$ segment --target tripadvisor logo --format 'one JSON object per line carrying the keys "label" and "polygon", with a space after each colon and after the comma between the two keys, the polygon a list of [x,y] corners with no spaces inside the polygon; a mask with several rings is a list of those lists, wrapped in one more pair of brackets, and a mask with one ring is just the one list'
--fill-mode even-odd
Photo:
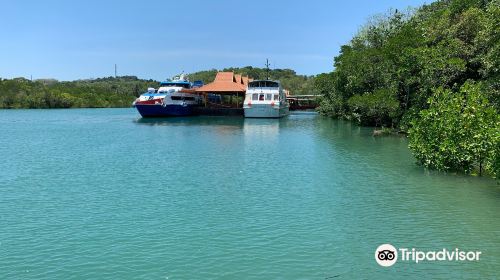
{"label": "tripadvisor logo", "polygon": [[383,244],[379,246],[375,252],[375,258],[378,264],[382,266],[387,267],[391,266],[396,263],[396,262],[398,258],[398,254],[396,248],[390,244]]}
{"label": "tripadvisor logo", "polygon": [[453,250],[442,249],[437,251],[421,251],[414,248],[410,249],[406,248],[401,248],[397,249],[390,244],[381,244],[375,251],[375,259],[378,264],[382,266],[387,267],[394,265],[398,259],[398,255],[401,261],[418,263],[424,261],[479,261],[480,259],[481,251],[463,251],[457,248]]}

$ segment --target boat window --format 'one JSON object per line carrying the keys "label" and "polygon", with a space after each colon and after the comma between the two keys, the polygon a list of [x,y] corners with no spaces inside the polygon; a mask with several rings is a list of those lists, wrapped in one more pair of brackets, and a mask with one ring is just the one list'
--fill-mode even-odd
{"label": "boat window", "polygon": [[175,87],[190,88],[190,84],[188,83],[177,83],[169,82],[165,82],[160,84],[161,86],[170,87]]}
{"label": "boat window", "polygon": [[266,100],[272,100],[272,94],[266,94]]}
{"label": "boat window", "polygon": [[271,87],[276,88],[274,87],[279,87],[279,84],[277,82],[271,81],[253,81],[248,84],[249,88],[264,87]]}
{"label": "boat window", "polygon": [[258,94],[252,94],[252,100],[254,100],[254,101],[258,100]]}
{"label": "boat window", "polygon": [[279,95],[278,94],[274,94],[274,100],[279,100]]}
{"label": "boat window", "polygon": [[278,87],[278,83],[277,82],[269,81],[265,81],[265,87]]}
{"label": "boat window", "polygon": [[171,96],[171,99],[174,100],[179,100],[194,101],[195,99],[195,97],[191,97],[187,96],[188,97],[176,96]]}
{"label": "boat window", "polygon": [[264,94],[260,94],[259,99],[259,101],[264,101]]}
{"label": "boat window", "polygon": [[253,81],[248,84],[249,88],[259,87],[259,82],[257,81]]}

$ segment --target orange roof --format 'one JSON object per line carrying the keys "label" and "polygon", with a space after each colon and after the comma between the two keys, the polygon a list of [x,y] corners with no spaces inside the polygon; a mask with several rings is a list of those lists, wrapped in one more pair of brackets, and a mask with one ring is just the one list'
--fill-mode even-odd
{"label": "orange roof", "polygon": [[235,74],[234,77],[235,75],[235,79],[236,83],[243,84],[242,77],[242,75],[240,74]]}
{"label": "orange roof", "polygon": [[222,82],[216,83],[218,82],[214,82],[212,83],[211,83],[196,89],[197,92],[245,92],[246,88],[242,85],[230,82]]}
{"label": "orange roof", "polygon": [[213,82],[196,89],[197,92],[223,92],[246,92],[246,85],[243,83],[242,76],[238,74],[236,75],[232,72],[218,72]]}
{"label": "orange roof", "polygon": [[242,81],[243,85],[247,86],[249,81],[248,75],[247,77],[242,77]]}
{"label": "orange roof", "polygon": [[214,82],[216,81],[223,82],[221,81],[228,82],[234,82],[234,73],[232,72],[218,72],[214,81]]}

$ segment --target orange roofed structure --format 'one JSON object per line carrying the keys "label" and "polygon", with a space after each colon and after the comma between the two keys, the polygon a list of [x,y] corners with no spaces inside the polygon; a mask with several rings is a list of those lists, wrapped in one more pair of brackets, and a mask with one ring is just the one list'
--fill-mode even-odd
{"label": "orange roofed structure", "polygon": [[248,83],[254,79],[249,79],[249,77],[242,77],[242,81],[246,88],[247,85],[248,87]]}
{"label": "orange roofed structure", "polygon": [[212,93],[217,94],[228,94],[245,93],[248,82],[254,80],[247,77],[243,77],[239,74],[235,74],[232,72],[218,72],[213,82],[196,89],[196,92]]}
{"label": "orange roofed structure", "polygon": [[212,94],[220,96],[220,103],[215,104],[211,102],[210,106],[221,107],[241,108],[244,98],[248,84],[252,79],[248,77],[244,77],[240,74],[234,74],[234,72],[217,72],[215,79],[212,83],[209,83],[199,88],[195,89],[196,92],[205,96],[205,108],[209,105],[207,103],[209,94]]}

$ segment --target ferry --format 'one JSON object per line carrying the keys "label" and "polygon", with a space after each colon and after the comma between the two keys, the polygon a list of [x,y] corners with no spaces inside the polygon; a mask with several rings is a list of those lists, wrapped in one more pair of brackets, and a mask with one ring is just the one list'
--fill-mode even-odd
{"label": "ferry", "polygon": [[158,89],[152,88],[148,88],[147,92],[143,94],[134,101],[132,105],[136,108],[142,117],[157,117],[180,116],[184,116],[193,115],[193,108],[202,104],[204,99],[196,93],[192,85],[184,74],[182,74],[167,81],[161,82]]}
{"label": "ferry", "polygon": [[286,98],[286,93],[279,81],[265,80],[256,80],[249,83],[247,89],[243,109],[244,107],[244,116],[248,118],[280,118],[289,114],[289,104]]}

